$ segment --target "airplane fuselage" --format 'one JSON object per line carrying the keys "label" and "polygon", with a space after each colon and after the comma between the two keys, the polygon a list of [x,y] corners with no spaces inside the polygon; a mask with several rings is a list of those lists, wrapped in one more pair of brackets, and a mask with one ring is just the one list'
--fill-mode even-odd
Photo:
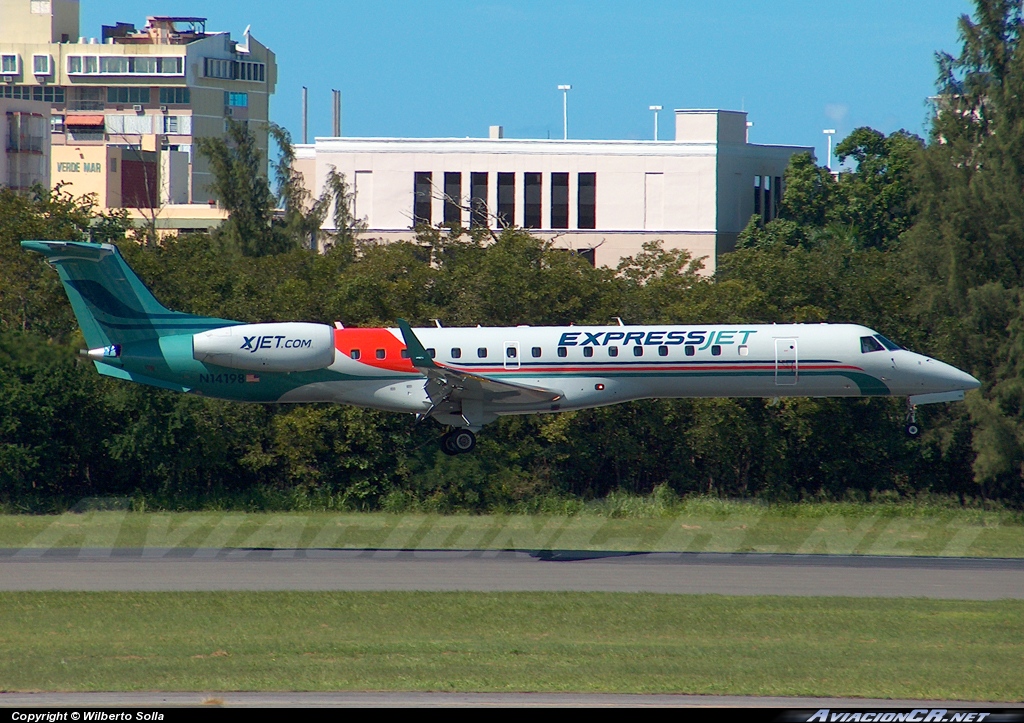
{"label": "airplane fuselage", "polygon": [[[435,362],[451,370],[560,393],[557,400],[503,402],[501,396],[432,412],[441,422],[477,428],[501,415],[577,410],[646,398],[721,397],[839,397],[923,395],[975,388],[977,380],[952,366],[895,346],[866,327],[848,324],[688,325],[459,328],[421,327],[413,331]],[[194,360],[191,336],[164,336],[148,354],[127,344],[117,362],[126,371],[167,381],[204,396],[259,402],[338,402],[398,412],[425,413],[432,408],[421,370],[413,365],[400,329],[334,329],[334,362],[320,370],[301,372],[241,371]],[[269,337],[263,345],[290,343]]]}

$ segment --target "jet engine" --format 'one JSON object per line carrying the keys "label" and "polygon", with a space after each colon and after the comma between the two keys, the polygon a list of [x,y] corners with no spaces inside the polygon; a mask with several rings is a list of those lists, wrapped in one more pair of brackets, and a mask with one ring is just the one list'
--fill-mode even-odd
{"label": "jet engine", "polygon": [[330,366],[335,360],[334,331],[330,326],[314,323],[291,322],[253,324],[224,327],[193,335],[193,358],[201,362],[234,369],[270,372],[299,372],[316,370]]}

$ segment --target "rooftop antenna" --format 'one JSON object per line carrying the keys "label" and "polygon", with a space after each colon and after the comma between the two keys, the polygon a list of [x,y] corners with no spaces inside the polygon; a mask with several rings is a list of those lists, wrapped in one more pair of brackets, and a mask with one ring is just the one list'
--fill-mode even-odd
{"label": "rooftop antenna", "polygon": [[332,129],[333,137],[341,137],[341,90],[332,90],[333,124]]}
{"label": "rooftop antenna", "polygon": [[307,129],[308,119],[308,90],[306,86],[302,86],[302,143],[307,145],[308,141]]}

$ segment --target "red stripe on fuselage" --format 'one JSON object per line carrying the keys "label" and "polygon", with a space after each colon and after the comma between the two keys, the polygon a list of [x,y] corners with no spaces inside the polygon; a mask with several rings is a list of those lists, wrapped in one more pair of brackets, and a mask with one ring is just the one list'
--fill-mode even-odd
{"label": "red stripe on fuselage", "polygon": [[[335,329],[334,343],[337,350],[347,356],[351,356],[352,349],[360,352],[358,362],[371,367],[397,372],[419,373],[412,364],[411,359],[403,358],[401,352],[406,349],[406,345],[387,330],[382,328]],[[379,359],[375,354],[383,348],[385,359]]]}

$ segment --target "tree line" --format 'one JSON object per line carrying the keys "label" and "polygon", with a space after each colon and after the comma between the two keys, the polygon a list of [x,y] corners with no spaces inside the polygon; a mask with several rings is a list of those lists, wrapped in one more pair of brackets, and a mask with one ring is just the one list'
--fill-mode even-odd
{"label": "tree line", "polygon": [[[57,189],[25,197],[0,188],[0,502],[16,509],[51,509],[95,494],[133,496],[170,508],[228,505],[374,509],[419,505],[439,509],[530,509],[559,498],[599,498],[615,490],[644,494],[663,484],[676,492],[777,499],[837,499],[938,494],[1024,506],[1024,92],[1021,2],[977,0],[975,18],[960,18],[962,48],[957,55],[940,53],[935,112],[928,139],[859,127],[835,148],[849,170],[835,177],[806,154],[792,158],[777,219],[752,219],[734,252],[721,256],[713,279],[698,274],[701,261],[654,243],[613,269],[598,268],[519,229],[417,228],[408,241],[384,245],[361,240],[344,179],[336,174],[320,198],[306,195],[292,166],[287,133],[273,130],[283,152],[272,169],[277,195],[259,170],[265,163],[242,127],[232,126],[229,139],[203,143],[231,218],[214,233],[155,242],[117,213],[98,213],[88,198],[73,198]],[[902,435],[903,399],[657,400],[570,413],[505,418],[483,430],[476,454],[449,458],[438,451],[433,424],[414,425],[410,416],[332,405],[241,405],[177,394],[103,378],[73,354],[83,343],[56,274],[17,246],[25,238],[113,241],[162,302],[174,309],[247,321],[300,320],[390,326],[398,316],[420,325],[605,324],[618,316],[630,323],[852,322],[865,324],[913,349],[966,369],[984,382],[964,403],[920,408],[923,436],[913,441]],[[334,214],[336,234],[319,230],[328,213]]]}

